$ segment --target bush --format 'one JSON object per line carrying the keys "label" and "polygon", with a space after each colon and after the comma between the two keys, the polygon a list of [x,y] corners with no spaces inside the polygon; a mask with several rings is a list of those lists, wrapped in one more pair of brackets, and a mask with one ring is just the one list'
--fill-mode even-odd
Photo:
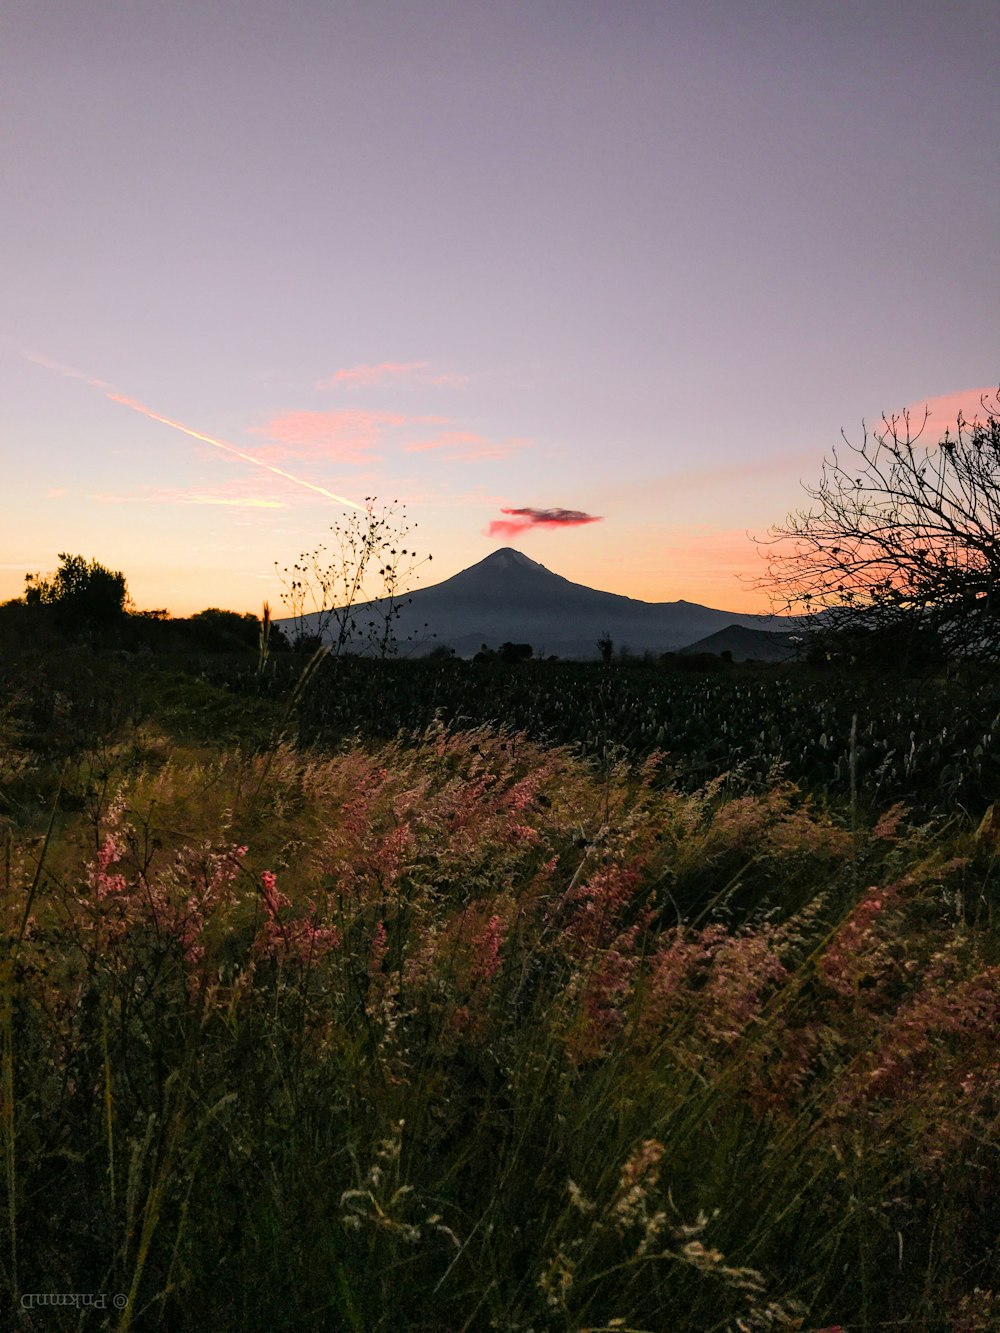
{"label": "bush", "polygon": [[60,565],[53,575],[26,575],[25,601],[27,605],[46,605],[55,607],[59,624],[69,633],[91,630],[105,630],[120,622],[124,618],[129,600],[125,575],[120,571],[111,571],[93,559],[88,562],[83,556],[60,553]]}

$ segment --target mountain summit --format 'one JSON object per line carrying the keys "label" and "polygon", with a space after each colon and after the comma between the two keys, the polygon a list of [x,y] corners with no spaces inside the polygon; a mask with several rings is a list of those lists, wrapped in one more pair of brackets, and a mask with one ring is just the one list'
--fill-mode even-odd
{"label": "mountain summit", "polygon": [[[650,603],[576,584],[510,547],[503,547],[439,584],[412,592],[396,623],[397,638],[422,642],[424,652],[439,644],[451,645],[459,656],[470,657],[485,644],[493,649],[506,641],[531,643],[537,657],[552,654],[568,658],[595,658],[597,640],[608,633],[616,643],[638,653],[675,651],[729,626],[771,631],[788,629],[788,622],[779,617],[730,613],[685,601]],[[357,607],[357,620],[363,621],[367,607]],[[369,607],[378,614],[378,602]]]}
{"label": "mountain summit", "polygon": [[511,547],[504,547],[497,550],[461,573],[470,574],[476,571],[489,570],[498,570],[511,571],[521,569],[549,572],[543,564],[532,560],[521,552]]}
{"label": "mountain summit", "polygon": [[547,582],[569,585],[568,581],[553,573],[544,566],[511,547],[503,547],[435,587],[440,589],[449,588],[457,592],[467,588],[477,591],[493,590],[507,594],[516,589],[535,589],[545,586]]}

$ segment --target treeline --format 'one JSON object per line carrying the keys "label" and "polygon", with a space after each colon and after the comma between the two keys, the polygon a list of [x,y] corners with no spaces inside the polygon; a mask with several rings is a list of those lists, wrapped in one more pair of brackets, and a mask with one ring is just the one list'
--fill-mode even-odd
{"label": "treeline", "polygon": [[[173,617],[165,609],[137,610],[130,597],[125,575],[84,556],[60,553],[58,567],[52,575],[26,574],[24,596],[0,604],[0,646],[44,647],[64,643],[85,643],[92,647],[137,652],[163,653],[260,651],[264,623],[257,615],[209,607],[189,617]],[[288,650],[290,646],[285,634],[267,618],[267,651]]]}

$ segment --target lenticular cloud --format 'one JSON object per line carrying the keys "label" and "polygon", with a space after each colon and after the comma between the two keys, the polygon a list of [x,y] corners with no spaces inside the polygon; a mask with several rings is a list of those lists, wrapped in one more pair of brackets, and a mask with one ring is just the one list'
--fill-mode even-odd
{"label": "lenticular cloud", "polygon": [[522,508],[502,508],[501,513],[512,517],[491,521],[487,531],[487,536],[512,536],[532,528],[542,527],[555,529],[592,523],[601,520],[601,516],[594,516],[581,511],[558,508],[541,509],[529,507]]}

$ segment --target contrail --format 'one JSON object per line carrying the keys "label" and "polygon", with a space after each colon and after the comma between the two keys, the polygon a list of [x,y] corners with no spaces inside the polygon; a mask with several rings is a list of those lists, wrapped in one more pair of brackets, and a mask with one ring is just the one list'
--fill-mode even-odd
{"label": "contrail", "polygon": [[105,381],[94,378],[74,368],[52,360],[43,355],[24,348],[19,348],[20,353],[29,361],[44,368],[51,370],[64,377],[81,380],[90,386],[102,390],[110,390],[111,386]]}
{"label": "contrail", "polygon": [[227,442],[204,434],[172,419],[155,412],[137,400],[114,392],[107,382],[87,375],[73,368],[53,361],[39,354],[22,349],[22,354],[31,362],[53,371],[65,377],[77,379],[102,392],[107,399],[198,440],[202,441],[253,465],[340,504],[361,510],[365,507],[349,499],[244,452]]}
{"label": "contrail", "polygon": [[183,424],[154,412],[138,401],[107,390],[105,396],[111,401],[127,407],[153,420],[168,426],[187,435],[216,447],[254,465],[332,500],[360,510],[363,506],[326,488],[298,477],[284,470],[245,453],[228,443],[197,431]]}

